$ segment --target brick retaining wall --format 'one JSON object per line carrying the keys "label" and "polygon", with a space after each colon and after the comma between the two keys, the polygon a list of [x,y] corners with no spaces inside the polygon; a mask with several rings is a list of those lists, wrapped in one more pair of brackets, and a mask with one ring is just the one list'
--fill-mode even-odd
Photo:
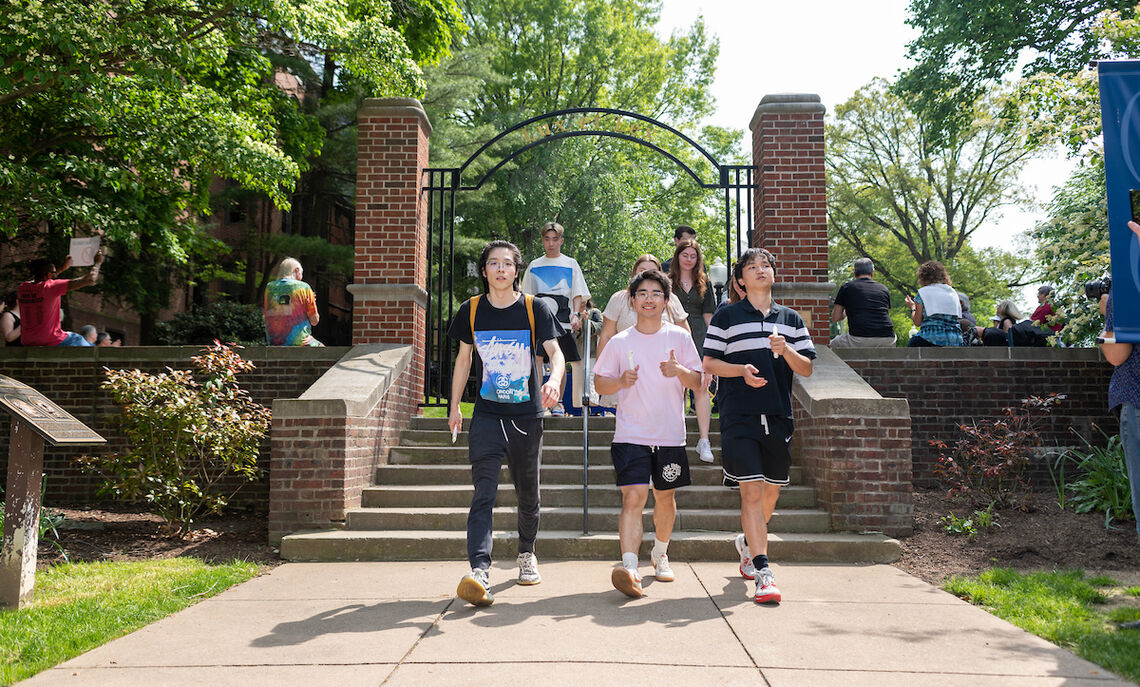
{"label": "brick retaining wall", "polygon": [[[12,377],[35,388],[109,440],[106,452],[124,449],[125,441],[117,432],[114,420],[118,410],[106,393],[99,389],[104,367],[118,369],[136,368],[150,372],[159,372],[166,368],[191,369],[190,357],[201,352],[201,346],[182,347],[68,348],[0,348],[0,374]],[[272,406],[274,399],[298,397],[331,366],[348,351],[347,347],[313,348],[253,347],[241,351],[243,356],[255,363],[256,369],[239,377],[241,384],[262,404]],[[45,505],[85,503],[95,501],[96,480],[75,468],[72,458],[82,453],[82,448],[54,448],[45,445],[44,470],[46,478]],[[247,503],[252,502],[264,508],[268,498],[268,479],[243,487],[238,500]],[[6,480],[10,422],[0,417],[0,480]],[[269,439],[262,444],[260,462],[263,468],[269,468]]]}
{"label": "brick retaining wall", "polygon": [[933,470],[938,453],[928,443],[936,438],[949,442],[961,437],[957,426],[983,417],[997,417],[1005,407],[1016,406],[1027,396],[1059,392],[1068,396],[1044,424],[1046,442],[1064,447],[1081,444],[1074,431],[1092,439],[1100,437],[1093,424],[1111,434],[1118,431],[1118,421],[1107,411],[1107,386],[1113,367],[1094,349],[1008,348],[893,348],[889,349],[834,349],[837,354],[885,398],[903,398],[909,401],[913,436],[912,452],[915,482],[924,483],[934,481]]}

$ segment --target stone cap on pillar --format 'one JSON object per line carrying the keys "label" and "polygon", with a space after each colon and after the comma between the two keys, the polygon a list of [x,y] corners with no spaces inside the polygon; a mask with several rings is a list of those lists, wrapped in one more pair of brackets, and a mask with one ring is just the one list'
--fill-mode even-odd
{"label": "stone cap on pillar", "polygon": [[755,131],[759,118],[765,114],[817,113],[822,114],[826,112],[826,108],[822,103],[819,94],[801,93],[783,93],[765,95],[756,109],[749,125],[750,131]]}
{"label": "stone cap on pillar", "polygon": [[426,134],[430,135],[432,127],[421,102],[414,98],[364,98],[357,116],[369,115],[374,116],[406,116],[411,115],[419,118]]}

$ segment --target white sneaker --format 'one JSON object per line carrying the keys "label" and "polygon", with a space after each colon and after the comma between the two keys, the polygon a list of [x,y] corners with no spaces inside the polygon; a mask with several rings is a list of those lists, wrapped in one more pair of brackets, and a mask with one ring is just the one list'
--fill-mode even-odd
{"label": "white sneaker", "polygon": [[659,557],[651,556],[651,562],[655,569],[655,580],[662,582],[672,582],[675,578],[674,573],[669,564],[669,560],[667,554],[663,554]]}
{"label": "white sneaker", "polygon": [[700,438],[696,446],[701,462],[710,463],[714,462],[714,457],[709,439],[705,438]]}
{"label": "white sneaker", "polygon": [[533,552],[519,553],[517,560],[519,568],[517,582],[520,585],[535,585],[541,583],[541,576],[538,571],[537,566],[537,559]]}
{"label": "white sneaker", "polygon": [[735,546],[740,556],[740,561],[739,571],[743,578],[751,580],[755,578],[756,570],[752,562],[750,552],[746,542],[746,536],[742,533],[735,538]]}
{"label": "white sneaker", "polygon": [[474,569],[462,578],[457,589],[457,596],[476,606],[490,606],[495,600],[489,589],[489,575],[487,570],[479,569]]}
{"label": "white sneaker", "polygon": [[765,567],[755,572],[756,588],[753,600],[757,603],[780,603],[782,598],[781,593],[774,583],[774,575],[769,567]]}
{"label": "white sneaker", "polygon": [[631,598],[641,598],[643,595],[642,582],[641,577],[637,570],[629,568],[619,565],[613,569],[611,576],[611,582],[615,588]]}

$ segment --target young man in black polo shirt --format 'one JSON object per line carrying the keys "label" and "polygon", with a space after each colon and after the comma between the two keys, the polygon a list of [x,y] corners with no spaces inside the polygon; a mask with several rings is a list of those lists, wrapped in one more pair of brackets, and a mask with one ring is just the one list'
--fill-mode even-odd
{"label": "young man in black polo shirt", "polygon": [[[461,429],[462,418],[459,405],[470,371],[473,351],[477,352],[483,364],[482,382],[469,427],[469,452],[474,490],[467,525],[467,550],[471,570],[459,583],[456,595],[477,606],[490,605],[494,600],[489,590],[492,541],[492,517],[502,463],[506,458],[516,493],[518,514],[518,584],[531,585],[541,581],[534,552],[539,523],[539,473],[543,432],[542,411],[558,402],[558,390],[564,371],[564,359],[557,341],[563,330],[543,301],[524,295],[518,289],[523,260],[517,247],[506,241],[492,241],[485,246],[477,264],[485,287],[471,314],[472,300],[461,305],[450,326],[449,336],[460,343],[451,386],[449,426],[453,436]],[[551,361],[551,379],[540,387],[541,377],[535,365],[535,349],[541,346]]]}
{"label": "young man in black polo shirt", "polygon": [[831,348],[848,347],[893,347],[897,340],[889,314],[891,302],[888,287],[873,280],[874,265],[871,259],[865,257],[855,260],[853,267],[854,279],[840,286],[835,298],[831,320],[837,322],[847,319],[849,323],[848,332],[841,334],[831,341]]}
{"label": "young man in black polo shirt", "polygon": [[720,415],[724,485],[740,488],[741,518],[745,540],[737,543],[742,555],[741,573],[748,577],[754,566],[756,589],[753,599],[758,603],[777,603],[782,599],[767,560],[767,521],[772,516],[781,486],[788,484],[790,468],[790,442],[793,430],[791,396],[793,374],[812,375],[815,349],[802,318],[795,311],[775,303],[772,297],[775,257],[765,249],[753,248],[744,253],[733,268],[733,281],[744,289],[746,297],[717,311],[710,323],[704,345],[704,370],[720,377]]}

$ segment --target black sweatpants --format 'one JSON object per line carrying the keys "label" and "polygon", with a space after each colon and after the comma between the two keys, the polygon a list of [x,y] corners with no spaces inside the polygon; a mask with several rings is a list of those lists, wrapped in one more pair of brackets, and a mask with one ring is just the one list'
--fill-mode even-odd
{"label": "black sweatpants", "polygon": [[513,419],[482,415],[474,415],[469,430],[469,456],[475,493],[471,503],[467,525],[467,550],[471,569],[489,569],[491,562],[492,538],[492,516],[496,499],[502,462],[506,459],[517,497],[519,553],[533,552],[539,525],[539,477],[541,458],[543,425],[541,418]]}

